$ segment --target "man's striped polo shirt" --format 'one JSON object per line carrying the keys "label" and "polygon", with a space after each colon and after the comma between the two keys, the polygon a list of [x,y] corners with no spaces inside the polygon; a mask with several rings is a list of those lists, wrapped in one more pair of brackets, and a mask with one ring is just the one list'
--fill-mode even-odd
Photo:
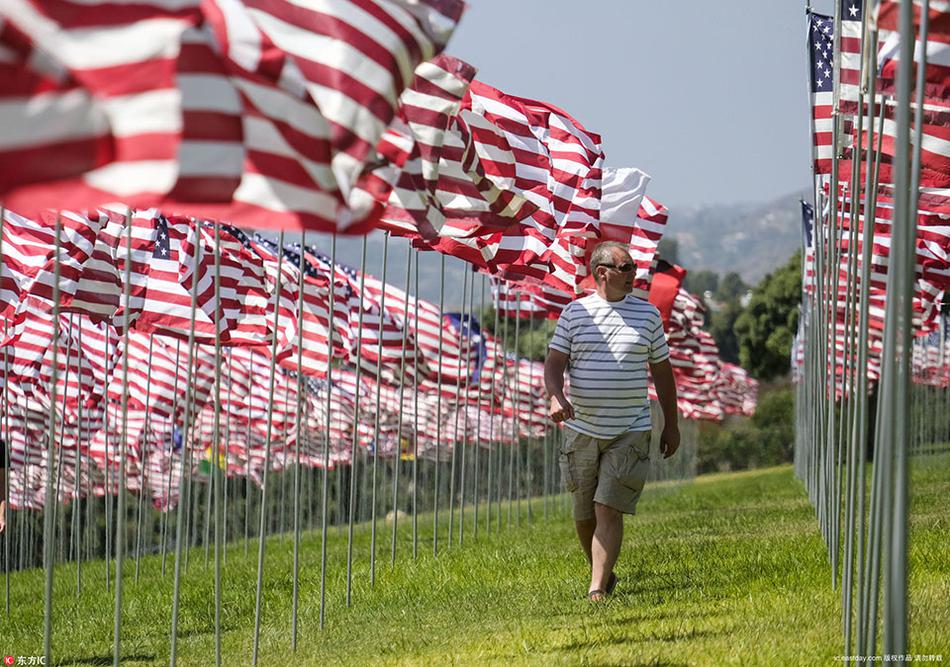
{"label": "man's striped polo shirt", "polygon": [[661,317],[657,308],[648,302],[630,295],[619,301],[610,302],[595,293],[570,303],[562,312],[548,347],[570,356],[568,397],[574,408],[575,418],[567,421],[565,425],[581,433],[598,438],[611,439],[627,431],[650,431],[651,421],[648,394],[648,363],[658,363],[668,358],[669,354]]}

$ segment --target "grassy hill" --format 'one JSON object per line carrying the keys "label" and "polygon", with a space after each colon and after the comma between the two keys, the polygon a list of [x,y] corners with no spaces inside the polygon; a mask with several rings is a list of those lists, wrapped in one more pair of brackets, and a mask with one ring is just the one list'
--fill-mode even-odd
{"label": "grassy hill", "polygon": [[[762,470],[704,476],[689,484],[654,484],[643,497],[637,516],[628,518],[617,594],[606,604],[594,605],[586,600],[585,569],[563,501],[552,502],[545,520],[542,501],[534,501],[534,518],[489,534],[481,527],[476,541],[467,524],[464,548],[444,544],[437,559],[432,558],[430,534],[424,532],[418,560],[412,561],[409,522],[403,522],[396,565],[389,566],[388,532],[380,540],[375,587],[370,587],[368,573],[369,529],[359,527],[352,607],[345,607],[345,532],[332,529],[327,626],[319,630],[319,534],[306,535],[302,549],[299,647],[295,655],[290,649],[291,541],[274,537],[269,541],[261,647],[261,665],[384,664],[616,664],[765,665],[830,664],[840,653],[840,592],[831,588],[831,574],[813,513],[789,466]],[[911,543],[911,652],[950,655],[950,555],[946,548],[950,483],[950,455],[914,459]],[[113,600],[102,585],[103,565],[86,565],[83,597],[75,597],[74,568],[65,565],[57,571],[54,649],[61,664],[110,664]],[[167,664],[172,577],[162,580],[157,557],[143,559],[140,581],[127,580],[123,650],[126,664]],[[250,664],[256,566],[254,544],[246,560],[242,544],[231,547],[225,571],[223,665]],[[179,665],[213,665],[213,573],[196,553],[184,583]],[[0,619],[0,654],[29,655],[42,652],[43,571],[28,571],[12,577],[12,615]]]}
{"label": "grassy hill", "polygon": [[678,241],[680,264],[690,270],[710,269],[721,275],[733,271],[738,272],[746,283],[755,284],[768,273],[784,263],[801,246],[801,219],[800,196],[810,200],[811,196],[807,191],[793,193],[770,202],[740,203],[729,205],[672,207],[666,237]]}

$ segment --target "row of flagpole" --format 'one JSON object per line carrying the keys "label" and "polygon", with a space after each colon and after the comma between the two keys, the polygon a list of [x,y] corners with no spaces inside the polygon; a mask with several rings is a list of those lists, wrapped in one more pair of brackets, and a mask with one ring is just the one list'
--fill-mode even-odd
{"label": "row of flagpole", "polygon": [[[913,307],[917,266],[916,243],[927,47],[915,50],[915,43],[928,44],[929,0],[899,2],[899,44],[893,160],[894,209],[887,277],[880,375],[874,388],[870,383],[870,282],[887,101],[877,90],[878,28],[873,5],[862,8],[861,71],[849,183],[839,181],[843,125],[840,107],[842,36],[842,12],[847,3],[834,3],[834,65],[830,184],[815,174],[814,260],[803,257],[803,364],[798,384],[795,466],[809,493],[828,552],[833,587],[841,586],[843,655],[852,657],[901,656],[908,652],[908,593],[909,453],[938,451],[950,438],[950,395],[945,378],[942,386],[914,385],[912,375],[914,335]],[[939,318],[940,367],[946,375],[946,313]],[[919,34],[915,28],[915,5],[919,12]],[[862,203],[861,163],[865,166]]]}
{"label": "row of flagpole", "polygon": [[[516,409],[511,416],[497,415],[501,419],[510,419],[515,441],[509,446],[507,458],[496,445],[481,442],[481,430],[477,427],[474,458],[467,458],[468,428],[464,429],[462,440],[454,446],[447,461],[443,462],[442,447],[442,391],[438,392],[436,401],[437,409],[435,460],[431,470],[433,523],[432,552],[435,557],[439,554],[440,534],[440,495],[443,485],[448,487],[448,538],[441,544],[451,546],[457,533],[458,546],[464,545],[466,513],[466,493],[472,491],[473,519],[473,538],[478,536],[480,472],[486,479],[485,530],[500,530],[504,522],[507,527],[520,526],[523,515],[522,502],[538,491],[545,496],[544,507],[546,515],[548,506],[547,496],[557,492],[556,457],[552,454],[557,441],[557,432],[549,430],[542,438],[519,445],[518,381],[515,377],[512,389]],[[197,429],[194,383],[191,379],[196,362],[195,328],[199,281],[193,278],[190,291],[191,327],[187,337],[186,369],[189,380],[184,388],[175,387],[175,401],[181,395],[184,405],[180,435],[182,439],[178,472],[178,502],[175,511],[174,536],[170,535],[170,516],[168,510],[161,514],[159,535],[164,573],[166,547],[169,540],[174,542],[173,556],[172,605],[169,631],[170,664],[175,665],[179,655],[179,629],[182,609],[182,585],[190,553],[189,544],[196,544],[200,531],[198,524],[202,502],[191,471],[194,466],[193,454]],[[145,485],[143,481],[137,504],[130,508],[127,494],[128,468],[127,440],[129,424],[129,358],[125,353],[121,371],[122,385],[120,408],[121,443],[110,453],[118,457],[117,480],[109,480],[110,445],[106,443],[106,486],[104,499],[105,525],[106,588],[114,587],[113,663],[118,665],[122,658],[123,611],[126,605],[127,556],[130,541],[126,529],[130,511],[134,517],[135,571],[137,580],[139,560],[144,548],[142,544],[142,520]],[[230,433],[230,419],[224,428],[221,422],[221,393],[223,350],[219,330],[214,341],[214,385],[211,472],[206,489],[205,533],[202,540],[207,566],[208,550],[213,542],[214,617],[214,647],[216,664],[221,665],[222,572],[226,550],[228,517],[226,508],[228,483],[225,472],[217,470],[221,449],[222,428]],[[56,444],[62,439],[59,429],[65,427],[57,421],[58,410],[50,409],[46,441],[46,467],[42,540],[45,577],[44,600],[44,654],[52,661],[55,617],[54,574],[56,567],[57,526],[65,524],[65,511],[59,511],[60,485],[64,466],[61,448]],[[276,348],[277,338],[275,334],[271,341],[267,391],[267,433],[264,439],[264,464],[262,468],[262,484],[258,500],[257,571],[252,662],[257,664],[260,654],[260,634],[263,614],[264,580],[266,573],[265,551],[268,533],[275,530],[268,510],[274,499],[274,490],[268,480],[273,473],[271,462],[271,446],[275,409]],[[302,511],[300,449],[303,439],[300,428],[305,408],[299,403],[304,385],[301,357],[302,351],[302,327],[297,327],[298,346],[296,380],[298,389],[295,416],[297,436],[292,484],[293,504],[293,591],[290,642],[295,651],[298,643],[298,606],[300,595],[299,581],[301,520]],[[357,399],[355,406],[354,426],[349,465],[336,468],[335,476],[340,483],[346,470],[348,498],[345,504],[345,519],[347,524],[346,589],[346,603],[351,605],[354,556],[354,531],[360,499],[358,478],[364,481],[367,476],[361,469],[361,460],[367,456],[357,443],[360,403]],[[331,395],[328,384],[327,395],[327,411],[320,497],[321,541],[320,627],[325,624],[327,597],[327,545],[329,526],[330,471]],[[32,560],[22,558],[22,547],[32,542],[32,536],[24,535],[24,530],[33,528],[25,512],[18,510],[14,528],[12,522],[4,538],[4,559],[6,578],[6,606],[8,616],[10,612],[10,559],[11,544],[21,551],[20,567],[29,567]],[[76,567],[76,595],[82,594],[82,567],[83,553],[79,491],[83,458],[77,448],[75,465],[78,471],[75,482],[78,490],[69,516],[73,529],[70,540]],[[56,386],[62,342],[60,338],[60,317],[58,293],[60,256],[58,249],[54,254],[53,332],[52,347],[55,351],[50,390],[51,406],[57,405]],[[376,579],[378,462],[379,446],[374,444],[369,478],[371,502],[369,519],[372,531],[369,560],[371,586]],[[420,455],[415,436],[411,461],[411,493],[413,558],[418,556],[419,471]],[[391,563],[396,562],[400,454],[398,450],[392,459],[392,521]],[[469,281],[467,272],[463,280],[461,295],[463,321],[470,321],[474,309],[475,273]],[[215,223],[214,286],[216,299],[220,299],[221,267],[219,224]],[[283,253],[279,253],[272,313],[274,331],[278,330],[280,314],[279,297]],[[506,317],[502,331],[502,346],[519,350],[520,317],[515,317],[513,339],[509,340],[509,322]],[[249,543],[249,527],[251,494],[247,475],[245,479],[244,534],[245,554]],[[87,533],[97,520],[90,512],[96,512],[98,504],[87,494],[85,504]],[[376,413],[373,417],[374,443],[378,440],[380,424],[380,384],[376,383]],[[407,268],[415,267],[415,286],[418,294],[419,269],[418,252],[410,249],[407,255]],[[444,314],[445,280],[445,258],[443,254],[440,266],[440,315]],[[129,303],[131,261],[126,261],[124,284],[125,303]],[[503,473],[507,473],[507,522],[502,521]],[[380,318],[376,373],[379,378],[382,359],[382,319]],[[485,443],[489,445],[487,470],[479,471],[480,453]],[[386,281],[388,260],[388,234],[384,238],[382,277]],[[4,436],[9,433],[6,387],[4,385]],[[366,277],[366,242],[364,237],[361,267],[361,282]],[[535,483],[534,473],[539,463],[544,467],[540,487]],[[126,254],[131,256],[131,225],[126,227]],[[442,378],[442,330],[440,330],[438,377]],[[496,415],[494,410],[490,412],[489,439],[494,432]],[[455,388],[455,402],[457,406],[463,389],[461,379]],[[484,276],[481,276],[480,298],[483,309],[485,293]],[[169,467],[167,483],[171,487],[176,466]],[[331,263],[335,265],[336,245],[334,237],[331,247]],[[329,322],[333,321],[334,298],[329,299]],[[333,336],[327,336],[328,356],[332,357]],[[129,332],[129,313],[131,309],[126,308],[124,331]],[[414,397],[417,404],[414,416],[418,433],[418,390]],[[357,345],[360,351],[363,330],[361,317]],[[297,309],[303,308],[303,290],[298,295]],[[71,369],[67,359],[72,348],[67,344],[65,352],[67,356],[66,373]],[[359,361],[356,365],[357,388],[362,365]],[[154,335],[149,335],[149,358],[151,358]],[[532,519],[532,505],[527,503],[527,521]],[[405,350],[407,330],[404,326],[402,333],[402,345]],[[495,310],[495,332],[499,331],[499,314]],[[92,551],[86,541],[86,561],[92,557]],[[60,226],[58,222],[55,237],[58,245],[60,237]],[[176,364],[181,346],[180,339],[176,344]],[[450,477],[444,484],[440,477],[446,471]],[[337,495],[337,513],[344,500]],[[146,390],[146,397],[151,393],[151,375]],[[695,474],[695,449],[690,471]],[[494,372],[489,380],[493,386],[498,378]],[[400,406],[405,386],[403,382],[400,386]],[[116,508],[112,509],[112,493],[116,494]],[[242,508],[236,503],[232,503],[232,513]],[[328,380],[332,380],[333,366],[328,369]],[[456,437],[458,437],[458,410],[456,410]],[[307,509],[313,518],[316,509],[312,506]],[[113,583],[111,565],[113,558],[115,570]],[[283,249],[283,233],[277,244]],[[541,461],[535,459],[540,446]],[[277,528],[282,532],[284,525],[282,520]],[[406,283],[408,288],[410,276],[407,270]],[[301,263],[300,282],[304,276]],[[405,354],[400,364],[405,368]],[[103,418],[108,421],[110,409]],[[282,474],[281,491],[285,487]],[[282,502],[279,509],[283,512],[285,506]],[[409,307],[407,298],[403,309]],[[468,420],[467,410],[462,418]],[[466,479],[469,472],[473,479]],[[469,388],[466,380],[464,390]],[[201,252],[199,243],[196,252]],[[142,452],[147,456],[147,447]],[[483,411],[479,410],[479,420]]]}

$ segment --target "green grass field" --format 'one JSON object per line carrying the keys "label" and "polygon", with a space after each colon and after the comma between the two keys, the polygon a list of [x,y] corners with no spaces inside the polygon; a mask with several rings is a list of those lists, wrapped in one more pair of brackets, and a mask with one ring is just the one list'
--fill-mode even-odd
{"label": "green grass field", "polygon": [[[409,521],[403,522],[396,566],[389,563],[389,532],[381,524],[376,586],[370,588],[368,572],[369,529],[359,528],[352,607],[345,607],[345,532],[331,531],[327,626],[319,630],[320,534],[307,534],[302,544],[299,647],[294,654],[290,647],[292,540],[269,540],[260,656],[262,665],[321,664],[614,664],[767,665],[830,664],[841,653],[840,592],[832,590],[830,569],[811,507],[790,466],[763,470],[706,476],[684,485],[656,484],[645,494],[636,517],[628,518],[617,594],[606,604],[593,605],[586,600],[586,571],[566,513],[543,518],[540,500],[534,504],[534,521],[472,539],[469,524],[464,548],[444,546],[436,560],[431,555],[431,523],[426,519],[418,560],[412,561]],[[911,541],[911,653],[950,655],[950,550],[948,546],[950,454],[914,460]],[[84,566],[85,591],[76,598],[74,565],[57,568],[54,653],[59,664],[110,665],[114,599],[105,590],[103,564]],[[141,580],[127,580],[122,650],[126,664],[168,664],[171,575],[162,580],[158,557],[143,558]],[[230,548],[224,577],[223,665],[250,664],[254,620],[255,544],[246,560],[240,543]],[[179,664],[213,665],[213,568],[204,569],[202,550],[195,550],[185,581],[180,626]],[[43,571],[36,570],[13,575],[11,616],[0,619],[0,655],[27,656],[42,653]]]}

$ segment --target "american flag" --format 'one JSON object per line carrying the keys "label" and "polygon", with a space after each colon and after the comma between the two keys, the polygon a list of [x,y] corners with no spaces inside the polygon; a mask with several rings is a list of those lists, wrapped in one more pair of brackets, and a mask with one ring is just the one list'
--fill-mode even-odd
{"label": "american flag", "polygon": [[814,214],[814,207],[803,200],[801,201],[802,219],[802,248],[804,265],[803,276],[803,290],[810,295],[814,291],[815,268],[815,250],[813,242]]}
{"label": "american flag", "polygon": [[844,114],[854,115],[860,112],[857,105],[861,82],[861,52],[863,36],[863,24],[864,0],[840,0],[841,35],[839,40],[840,48],[840,64],[839,111]]}
{"label": "american flag", "polygon": [[6,203],[31,216],[43,206],[79,208],[118,199],[132,206],[152,205],[259,226],[307,226],[329,230],[366,230],[374,225],[383,206],[372,199],[350,197],[376,144],[394,115],[399,94],[410,82],[413,68],[442,51],[465,7],[461,0],[395,0],[359,3],[331,0],[317,9],[282,0],[248,5],[227,0],[116,4],[107,0],[41,2],[37,0],[15,0],[0,8],[0,38],[4,57],[0,63],[0,94],[12,111],[0,148],[0,155],[24,167],[0,182]]}
{"label": "american flag", "polygon": [[47,263],[55,245],[55,229],[47,225],[43,225],[5,209],[3,210],[2,249],[3,255],[0,264],[0,315],[9,320],[18,310],[22,299],[28,291],[28,286]]}
{"label": "american flag", "polygon": [[[917,40],[914,46],[914,57],[917,62],[923,52],[927,54],[927,65],[925,75],[923,121],[920,163],[920,188],[936,191],[929,196],[921,196],[920,208],[935,210],[932,204],[932,194],[940,193],[945,204],[946,189],[950,187],[950,97],[948,91],[950,84],[950,12],[945,3],[930,3],[928,38],[924,46]],[[884,97],[883,111],[885,115],[881,183],[893,183],[890,164],[894,157],[894,142],[896,135],[896,108],[894,99],[899,61],[900,35],[898,31],[898,2],[882,1],[878,8],[878,24],[880,32],[880,43],[877,53],[877,62],[879,69],[879,91]],[[920,0],[915,2],[914,33],[919,34]],[[916,106],[916,96],[912,101],[912,106]]]}
{"label": "american flag", "polygon": [[810,84],[812,117],[813,161],[815,174],[831,174],[833,150],[833,92],[834,86],[833,73],[834,17],[812,12],[808,16],[808,36],[810,64]]}

